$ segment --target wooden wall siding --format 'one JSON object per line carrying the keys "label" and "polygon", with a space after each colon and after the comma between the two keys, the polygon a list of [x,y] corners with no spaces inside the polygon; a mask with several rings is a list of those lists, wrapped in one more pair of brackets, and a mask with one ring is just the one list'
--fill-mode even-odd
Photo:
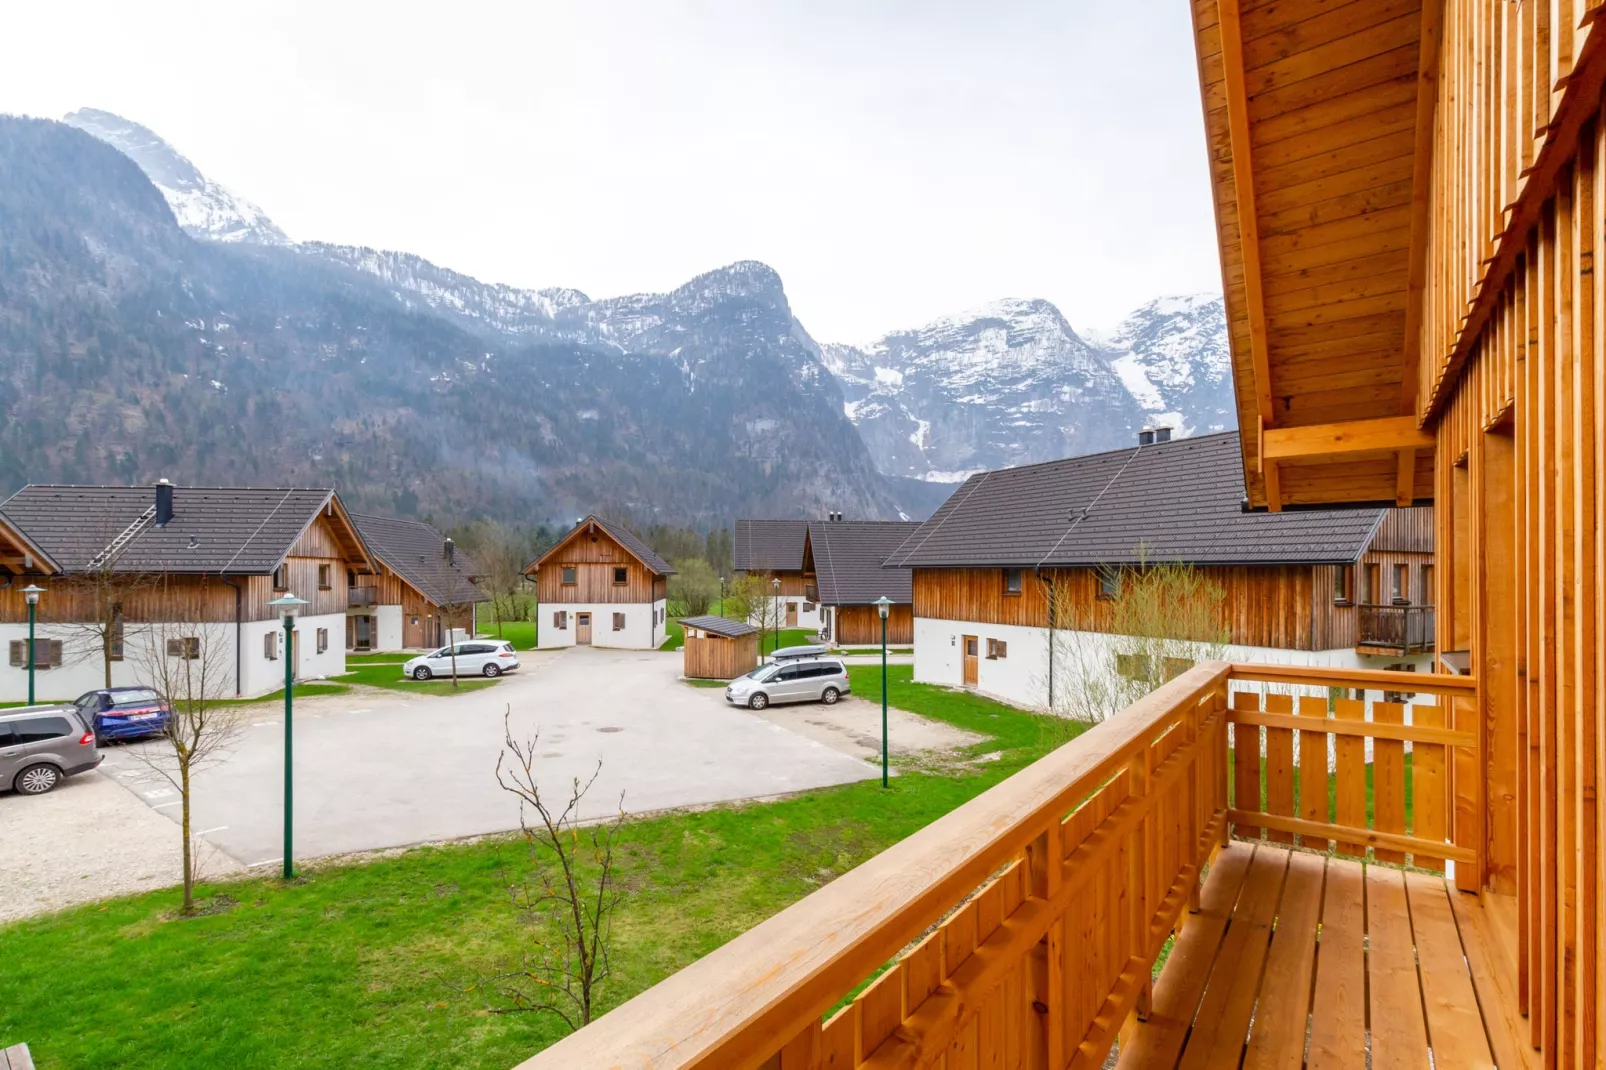
{"label": "wooden wall siding", "polygon": [[[1447,396],[1438,421],[1439,640],[1442,649],[1467,649],[1481,686],[1476,723],[1490,756],[1483,778],[1476,769],[1454,771],[1477,784],[1483,795],[1474,813],[1488,857],[1483,882],[1496,892],[1515,893],[1516,990],[1546,1064],[1571,1069],[1598,1065],[1598,1033],[1606,992],[1600,946],[1606,860],[1600,848],[1606,829],[1597,797],[1606,773],[1601,737],[1606,734],[1605,602],[1600,587],[1606,572],[1606,457],[1602,456],[1606,410],[1606,292],[1593,261],[1606,227],[1606,155],[1599,118],[1583,129],[1577,156],[1560,175]],[[1446,162],[1463,181],[1486,174],[1494,190],[1521,145],[1499,140],[1482,146],[1487,160]],[[1459,228],[1475,234],[1487,202],[1458,187]],[[1463,296],[1476,267],[1463,260],[1440,284]],[[1505,5],[1523,41],[1535,6]],[[1537,73],[1555,70],[1555,55],[1518,54]],[[1439,307],[1436,339],[1453,338],[1452,311]],[[1519,102],[1545,115],[1549,93]],[[1577,9],[1565,4],[1549,11],[1556,19]],[[1466,107],[1477,118],[1479,95]]]}
{"label": "wooden wall siding", "polygon": [[[541,566],[537,579],[539,600],[543,604],[647,603],[655,600],[662,581],[655,582],[655,577],[635,559],[628,557],[604,563],[555,560]],[[567,586],[562,583],[562,569],[571,565],[576,568],[576,584]],[[616,567],[627,568],[627,582],[623,585],[613,584],[613,572]]]}
{"label": "wooden wall siding", "polygon": [[778,578],[783,582],[780,590],[781,596],[794,596],[801,599],[806,593],[807,588],[815,584],[815,577],[813,573],[786,571],[788,572],[749,572],[744,574],[762,581],[764,593],[773,593],[772,579]]}
{"label": "wooden wall siding", "polygon": [[[1301,650],[1316,649],[1314,571],[1311,566],[1202,567],[1201,571],[1225,592],[1219,620],[1228,632],[1228,641],[1235,644]],[[1046,628],[1048,621],[1048,601],[1045,585],[1027,571],[1021,595],[1004,595],[1001,569],[915,569],[913,575],[913,608],[917,617]],[[1109,630],[1113,604],[1098,598],[1098,575],[1095,569],[1064,569],[1053,574],[1070,591],[1061,606],[1070,616],[1055,623],[1060,627],[1092,631]]]}
{"label": "wooden wall siding", "polygon": [[1391,509],[1386,512],[1369,547],[1369,551],[1421,553],[1431,555],[1434,550],[1434,511],[1430,505],[1405,509]]}
{"label": "wooden wall siding", "polygon": [[733,639],[715,636],[698,637],[688,632],[683,646],[683,673],[688,678],[729,680],[756,668],[758,656],[758,632]]}
{"label": "wooden wall siding", "polygon": [[174,575],[167,577],[131,577],[115,593],[99,591],[94,583],[59,576],[32,581],[25,577],[15,579],[9,587],[0,590],[0,622],[27,622],[27,607],[20,590],[33,581],[45,589],[38,606],[38,621],[45,623],[93,622],[100,616],[99,604],[108,597],[121,604],[124,618],[129,623],[234,621],[235,591],[215,576]]}
{"label": "wooden wall siding", "polygon": [[[881,639],[881,620],[875,606],[843,606],[833,608],[833,636],[836,643],[843,646],[879,646]],[[907,646],[914,642],[913,621],[913,607],[909,605],[894,605],[889,608],[887,623],[887,643]]]}

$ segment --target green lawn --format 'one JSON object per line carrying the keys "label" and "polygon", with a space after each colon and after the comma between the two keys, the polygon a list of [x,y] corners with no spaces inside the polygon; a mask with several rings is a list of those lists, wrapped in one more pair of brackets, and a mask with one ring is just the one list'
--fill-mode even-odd
{"label": "green lawn", "polygon": [[476,676],[458,679],[455,691],[451,680],[439,678],[422,682],[405,677],[401,673],[401,661],[371,662],[353,665],[353,659],[348,658],[348,672],[337,679],[343,683],[363,685],[411,694],[442,695],[465,692],[493,686],[499,681]]}
{"label": "green lawn", "polygon": [[[843,648],[840,653],[848,655],[878,655],[882,652],[880,646],[872,647]],[[913,655],[913,647],[888,647],[888,653],[892,655]]]}
{"label": "green lawn", "polygon": [[[0,928],[0,1041],[27,1040],[40,1067],[188,1068],[510,1066],[557,1038],[560,1031],[550,1019],[487,1013],[494,1000],[476,982],[509,962],[524,928],[506,905],[507,870],[516,870],[523,854],[505,839],[462,846],[416,849],[383,861],[312,871],[287,887],[273,878],[206,888],[212,914],[187,920],[172,919],[173,891],[136,896]],[[615,924],[614,973],[602,1001],[611,1008],[1023,767],[1065,732],[1037,717],[977,697],[911,683],[909,666],[894,666],[888,676],[891,703],[987,735],[972,753],[999,752],[1000,758],[927,773],[912,765],[884,791],[875,780],[762,805],[730,806],[633,822],[621,834],[620,873],[631,892]],[[880,667],[853,667],[854,692],[878,700]]]}
{"label": "green lawn", "polygon": [[481,620],[481,630],[484,634],[512,642],[516,650],[536,649],[537,644],[537,625],[535,621],[506,621],[499,628],[494,621],[488,622]]}

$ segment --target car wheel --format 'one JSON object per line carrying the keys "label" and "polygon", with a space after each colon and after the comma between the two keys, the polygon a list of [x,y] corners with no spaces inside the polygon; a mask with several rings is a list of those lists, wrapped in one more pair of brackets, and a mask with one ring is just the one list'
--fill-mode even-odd
{"label": "car wheel", "polygon": [[769,704],[769,700],[766,694],[759,692],[752,695],[748,702],[749,707],[754,710],[761,710],[766,708]]}
{"label": "car wheel", "polygon": [[483,667],[482,672],[485,677],[490,678],[496,677],[500,674],[501,670],[499,666],[493,663],[488,663]]}
{"label": "car wheel", "polygon": [[428,666],[420,666],[414,670],[412,674],[414,679],[420,681],[426,681],[431,679],[433,674]]}
{"label": "car wheel", "polygon": [[57,767],[47,764],[39,764],[24,769],[15,777],[14,786],[20,794],[41,795],[54,789],[62,780],[61,772]]}
{"label": "car wheel", "polygon": [[820,700],[823,704],[830,705],[835,704],[838,700],[841,694],[836,687],[827,687],[822,694]]}

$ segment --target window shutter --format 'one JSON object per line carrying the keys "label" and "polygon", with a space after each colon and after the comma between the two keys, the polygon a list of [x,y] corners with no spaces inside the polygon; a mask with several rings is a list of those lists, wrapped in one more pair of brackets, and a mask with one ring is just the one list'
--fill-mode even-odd
{"label": "window shutter", "polygon": [[50,668],[59,666],[63,660],[62,648],[63,644],[61,640],[47,640],[45,642],[48,664],[40,667]]}
{"label": "window shutter", "polygon": [[613,631],[620,631],[624,629],[625,625],[625,615],[616,611],[613,615]]}
{"label": "window shutter", "polygon": [[26,640],[11,640],[9,646],[10,665],[14,667],[25,667],[25,654]]}
{"label": "window shutter", "polygon": [[183,640],[170,638],[166,642],[166,655],[169,657],[183,657]]}

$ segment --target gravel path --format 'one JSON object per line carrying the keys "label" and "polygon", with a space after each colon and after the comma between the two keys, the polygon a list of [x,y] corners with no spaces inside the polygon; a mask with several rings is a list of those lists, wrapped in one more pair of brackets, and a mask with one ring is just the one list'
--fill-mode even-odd
{"label": "gravel path", "polygon": [[[177,885],[181,880],[181,841],[177,826],[112,779],[97,771],[70,778],[50,794],[30,797],[0,792],[0,924],[90,901]],[[202,876],[214,878],[241,871],[244,867],[210,844],[203,844],[200,869]]]}

